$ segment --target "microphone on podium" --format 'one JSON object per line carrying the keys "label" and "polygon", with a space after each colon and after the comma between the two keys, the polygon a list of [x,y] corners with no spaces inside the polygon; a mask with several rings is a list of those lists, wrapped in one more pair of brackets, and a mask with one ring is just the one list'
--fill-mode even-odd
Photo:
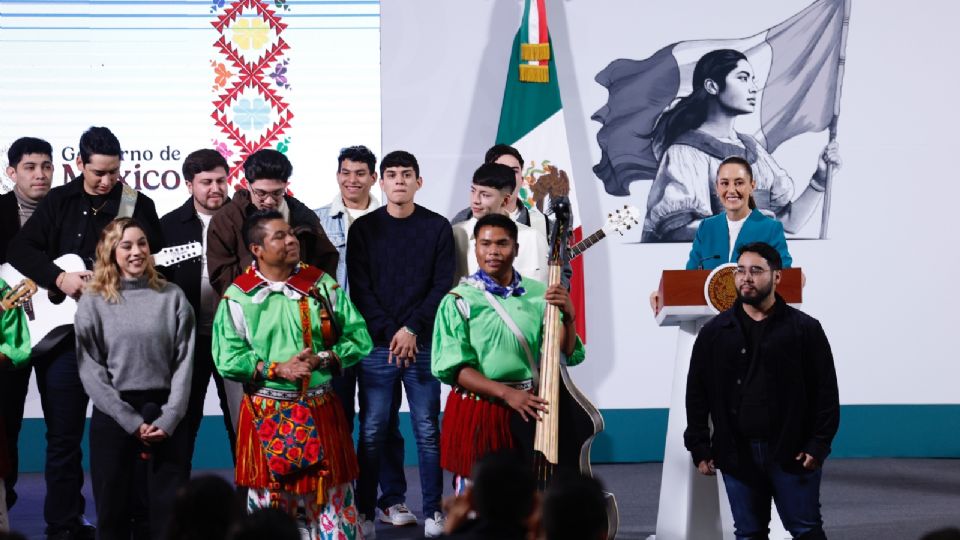
{"label": "microphone on podium", "polygon": [[[148,402],[141,407],[141,416],[143,417],[144,423],[151,424],[159,418],[161,414],[161,410],[160,406],[152,402]],[[151,446],[141,442],[142,446],[139,458],[144,461],[149,461],[152,453]]]}

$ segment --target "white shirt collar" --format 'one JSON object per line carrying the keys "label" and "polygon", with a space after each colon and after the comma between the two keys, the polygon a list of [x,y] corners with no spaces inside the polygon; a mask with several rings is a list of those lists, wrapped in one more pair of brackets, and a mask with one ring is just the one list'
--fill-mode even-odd
{"label": "white shirt collar", "polygon": [[[346,213],[346,208],[342,200],[342,196],[338,190],[331,203],[330,215],[338,215]],[[380,205],[379,199],[375,196],[371,190],[369,197],[370,199],[368,208],[377,209]]]}

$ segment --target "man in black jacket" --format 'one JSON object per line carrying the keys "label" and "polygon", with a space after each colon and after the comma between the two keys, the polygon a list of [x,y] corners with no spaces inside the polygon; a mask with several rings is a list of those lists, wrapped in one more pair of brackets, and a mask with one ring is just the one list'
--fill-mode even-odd
{"label": "man in black jacket", "polygon": [[[778,252],[768,244],[757,242],[740,247],[735,280],[739,298],[733,307],[708,322],[699,333],[693,350],[687,384],[686,404],[688,425],[684,435],[685,444],[701,474],[710,475],[721,469],[733,516],[737,539],[767,539],[771,500],[775,497],[782,522],[794,538],[825,539],[819,503],[821,468],[838,428],[840,415],[836,374],[830,346],[819,321],[786,304],[774,291],[780,280],[782,263]],[[708,419],[713,423],[712,437]]]}
{"label": "man in black jacket", "polygon": [[[0,197],[0,263],[6,263],[9,243],[31,216],[42,198],[49,192],[53,177],[52,147],[46,140],[30,137],[22,137],[12,143],[7,151],[8,159],[7,175],[14,183],[14,189]],[[22,423],[31,370],[29,367],[23,369],[0,372],[0,414],[5,432],[6,449],[11,465],[9,472],[4,478],[7,506],[12,508],[17,498],[15,487],[18,475],[18,438]]]}
{"label": "man in black jacket", "polygon": [[211,349],[211,335],[212,323],[220,297],[210,284],[206,255],[207,233],[213,217],[229,200],[227,194],[228,163],[220,153],[212,149],[200,149],[189,154],[183,161],[182,169],[187,188],[191,196],[180,207],[161,217],[161,228],[168,245],[179,245],[195,242],[203,244],[203,256],[178,263],[162,271],[168,279],[183,289],[196,314],[197,331],[191,392],[185,420],[191,431],[191,457],[194,450],[198,431],[203,417],[204,402],[211,375],[214,380],[231,449],[231,456],[235,456],[235,427],[243,392],[242,386],[238,382],[223,379],[213,365]]}
{"label": "man in black jacket", "polygon": [[[118,182],[122,154],[119,140],[106,127],[91,127],[80,138],[77,165],[82,171],[81,176],[66,184],[53,189],[43,198],[33,214],[10,244],[7,257],[14,267],[41,287],[76,298],[80,295],[95,258],[95,250],[102,229],[118,216],[126,215],[137,220],[146,234],[151,250],[155,252],[164,246],[154,201]],[[84,429],[88,398],[79,379],[74,335],[72,331],[49,352],[33,358],[47,430],[47,445],[45,469],[46,491],[44,509],[47,538],[93,538],[93,529],[83,518],[85,501],[81,493],[83,481],[81,441]],[[56,258],[72,253],[80,256],[89,269],[67,272],[55,263]]]}
{"label": "man in black jacket", "polygon": [[52,147],[47,141],[32,137],[22,137],[13,142],[8,149],[8,165],[5,173],[14,183],[14,189],[0,197],[0,263],[7,263],[7,248],[12,239],[31,215],[43,197],[50,191],[54,167],[52,161]]}

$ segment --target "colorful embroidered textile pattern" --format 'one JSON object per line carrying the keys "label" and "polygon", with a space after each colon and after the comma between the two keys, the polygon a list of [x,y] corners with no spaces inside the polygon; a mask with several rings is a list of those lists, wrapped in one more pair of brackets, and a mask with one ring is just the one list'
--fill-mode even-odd
{"label": "colorful embroidered textile pattern", "polygon": [[300,495],[284,492],[277,494],[266,489],[252,489],[248,491],[247,505],[248,511],[252,512],[262,508],[274,507],[288,513],[295,518],[302,534],[302,538],[312,540],[355,540],[363,538],[360,530],[352,483],[345,483],[331,487],[326,494],[326,503],[319,503],[313,495]]}

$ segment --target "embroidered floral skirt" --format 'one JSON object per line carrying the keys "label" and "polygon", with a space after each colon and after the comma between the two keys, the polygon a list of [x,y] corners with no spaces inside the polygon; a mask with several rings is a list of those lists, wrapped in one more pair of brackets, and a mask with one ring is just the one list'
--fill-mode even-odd
{"label": "embroidered floral skirt", "polygon": [[274,507],[290,514],[296,520],[302,536],[311,540],[356,540],[363,539],[354,498],[353,484],[348,482],[331,487],[325,492],[326,503],[319,503],[317,497],[313,494],[304,495],[287,492],[276,493],[268,489],[249,489],[247,502],[250,513],[261,508]]}
{"label": "embroidered floral skirt", "polygon": [[321,445],[322,457],[319,466],[278,480],[273,477],[268,466],[266,454],[254,427],[253,411],[257,410],[262,415],[273,414],[284,401],[256,395],[244,395],[245,404],[241,406],[238,422],[236,470],[235,475],[237,485],[278,494],[310,495],[320,504],[326,502],[327,494],[331,488],[352,482],[358,477],[358,462],[340,401],[332,391],[320,395],[307,398],[306,402],[313,415]]}

